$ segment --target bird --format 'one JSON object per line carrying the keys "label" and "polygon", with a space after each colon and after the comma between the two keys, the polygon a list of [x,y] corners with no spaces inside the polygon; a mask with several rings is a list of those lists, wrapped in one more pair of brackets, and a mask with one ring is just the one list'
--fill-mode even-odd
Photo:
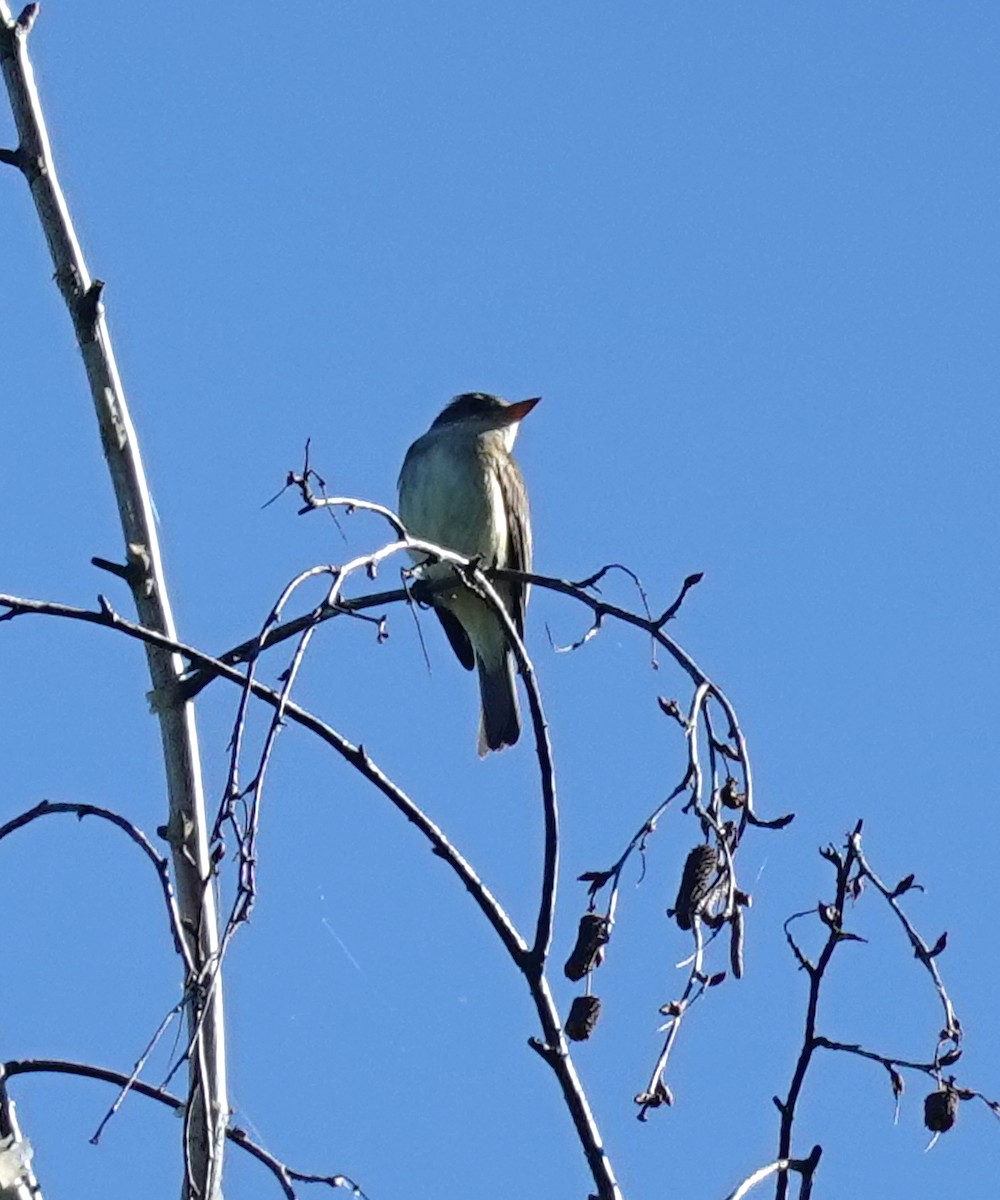
{"label": "bird", "polygon": [[[490,394],[475,392],[456,395],[407,451],[398,480],[399,516],[408,534],[478,560],[480,565],[529,572],[532,564],[532,538],[528,500],[524,480],[511,452],[522,419],[535,407],[541,397],[509,402]],[[479,756],[516,744],[521,730],[512,655],[502,621],[483,599],[461,583],[454,589],[434,593],[433,606],[455,655],[467,670],[478,669],[481,704],[478,747]],[[523,638],[528,586],[520,582],[499,580],[493,584],[519,635]],[[423,575],[429,582],[458,577],[446,563],[427,564]],[[413,553],[416,561],[427,557]]]}

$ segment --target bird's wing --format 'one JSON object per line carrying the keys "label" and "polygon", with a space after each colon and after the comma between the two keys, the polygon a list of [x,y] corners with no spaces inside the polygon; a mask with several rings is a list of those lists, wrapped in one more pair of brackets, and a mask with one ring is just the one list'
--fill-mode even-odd
{"label": "bird's wing", "polygon": [[[507,457],[497,469],[497,477],[507,517],[508,535],[507,561],[497,564],[514,570],[530,572],[532,563],[532,538],[527,494],[523,478],[513,458]],[[523,637],[525,612],[528,591],[527,586],[519,582],[508,583],[511,601],[510,608],[512,618],[519,634]]]}
{"label": "bird's wing", "polygon": [[453,650],[464,668],[471,671],[475,665],[475,653],[469,637],[460,620],[449,610],[435,605],[434,610]]}

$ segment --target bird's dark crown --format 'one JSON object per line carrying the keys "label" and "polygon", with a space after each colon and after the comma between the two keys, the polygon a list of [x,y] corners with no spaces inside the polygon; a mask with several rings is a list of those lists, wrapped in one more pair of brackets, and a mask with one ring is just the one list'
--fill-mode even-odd
{"label": "bird's dark crown", "polygon": [[474,416],[486,416],[506,409],[509,405],[498,397],[484,393],[466,393],[457,396],[445,407],[432,424],[432,428],[439,427]]}

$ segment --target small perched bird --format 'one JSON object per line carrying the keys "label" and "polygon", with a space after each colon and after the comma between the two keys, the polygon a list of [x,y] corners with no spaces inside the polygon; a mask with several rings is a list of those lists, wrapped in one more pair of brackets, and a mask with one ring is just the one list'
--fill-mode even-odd
{"label": "small perched bird", "polygon": [[[453,399],[407,452],[398,480],[399,514],[409,534],[481,561],[482,565],[530,572],[532,551],[530,518],[524,481],[511,453],[521,420],[536,406],[539,397],[511,403],[483,393],[467,393]],[[516,743],[521,732],[512,658],[502,623],[486,602],[465,586],[435,594],[433,605],[452,647],[465,669],[478,668],[481,697],[481,716],[478,748],[480,756]],[[522,638],[528,587],[516,582],[497,581],[494,585]],[[445,563],[428,566],[425,577],[434,582],[455,574]]]}

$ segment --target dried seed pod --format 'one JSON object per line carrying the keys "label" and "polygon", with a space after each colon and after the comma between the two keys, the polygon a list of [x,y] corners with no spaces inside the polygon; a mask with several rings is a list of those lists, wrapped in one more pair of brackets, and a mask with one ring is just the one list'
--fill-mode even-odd
{"label": "dried seed pod", "polygon": [[566,1035],[573,1041],[580,1041],[587,1040],[593,1031],[599,1018],[601,1005],[599,998],[595,996],[579,996],[574,999],[565,1026]]}
{"label": "dried seed pod", "polygon": [[924,1122],[927,1129],[936,1133],[946,1132],[951,1129],[956,1120],[959,1097],[955,1089],[946,1086],[927,1095],[924,1104]]}
{"label": "dried seed pod", "polygon": [[735,778],[729,776],[719,792],[721,803],[727,808],[736,810],[744,807],[746,803],[746,793],[739,790],[738,784]]}
{"label": "dried seed pod", "polygon": [[731,919],[730,954],[730,964],[735,978],[739,979],[743,977],[744,965],[744,918],[742,908],[738,904]]}
{"label": "dried seed pod", "polygon": [[699,845],[690,852],[686,860],[674,908],[668,911],[668,915],[673,915],[682,931],[690,929],[694,918],[703,902],[709,894],[719,865],[718,853],[713,846]]}
{"label": "dried seed pod", "polygon": [[564,972],[567,978],[576,982],[600,965],[604,955],[603,946],[609,941],[609,923],[606,917],[596,913],[586,913],[581,919],[579,927],[577,941],[564,967]]}
{"label": "dried seed pod", "polygon": [[674,1102],[673,1094],[662,1080],[658,1080],[652,1089],[638,1094],[634,1098],[634,1102],[644,1108],[655,1108],[663,1105],[672,1106]]}

